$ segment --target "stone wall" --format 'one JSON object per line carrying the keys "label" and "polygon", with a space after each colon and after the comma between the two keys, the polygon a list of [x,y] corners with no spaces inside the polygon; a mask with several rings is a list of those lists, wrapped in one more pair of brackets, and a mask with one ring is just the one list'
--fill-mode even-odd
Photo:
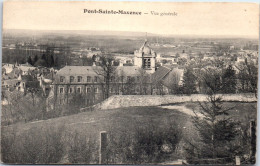
{"label": "stone wall", "polygon": [[[195,94],[193,95],[162,95],[164,96],[158,95],[116,95],[112,96],[100,103],[90,108],[90,107],[86,108],[82,108],[82,112],[86,109],[100,109],[102,110],[107,109],[111,109],[127,107],[136,106],[156,106],[166,104],[176,103],[189,102],[203,101],[207,101],[207,95],[201,94]],[[224,101],[231,101],[250,102],[256,102],[257,100],[254,95],[255,94],[221,94],[223,102]]]}

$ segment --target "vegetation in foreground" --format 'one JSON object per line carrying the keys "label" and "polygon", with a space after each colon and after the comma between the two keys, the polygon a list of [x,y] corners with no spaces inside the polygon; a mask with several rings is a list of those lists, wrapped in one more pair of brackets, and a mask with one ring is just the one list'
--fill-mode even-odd
{"label": "vegetation in foreground", "polygon": [[[29,164],[52,163],[87,163],[98,164],[99,134],[100,131],[107,131],[109,143],[107,151],[108,156],[106,160],[108,164],[133,164],[156,163],[161,163],[185,158],[185,151],[183,150],[185,143],[185,138],[196,135],[195,130],[192,130],[193,127],[191,118],[187,115],[176,110],[170,110],[157,107],[131,107],[127,108],[99,111],[86,112],[74,115],[41,121],[2,127],[2,137],[1,141],[2,159],[3,163],[20,163]],[[246,111],[250,115],[255,115],[256,111],[248,108],[256,106],[256,103],[229,103],[237,105],[236,110],[232,112],[232,116],[236,114],[240,114],[244,116]],[[199,108],[198,103],[185,103],[186,107],[190,107]],[[245,121],[240,121],[245,125]]]}

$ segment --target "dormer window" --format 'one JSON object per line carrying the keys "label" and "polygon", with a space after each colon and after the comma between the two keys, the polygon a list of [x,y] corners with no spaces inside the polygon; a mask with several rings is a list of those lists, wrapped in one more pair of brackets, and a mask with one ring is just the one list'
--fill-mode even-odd
{"label": "dormer window", "polygon": [[65,77],[64,76],[60,76],[60,82],[64,82],[65,81]]}
{"label": "dormer window", "polygon": [[74,82],[74,77],[72,76],[70,76],[70,82]]}
{"label": "dormer window", "polygon": [[89,76],[87,76],[87,82],[91,82],[91,77]]}
{"label": "dormer window", "polygon": [[80,76],[77,77],[77,82],[82,82],[82,77]]}

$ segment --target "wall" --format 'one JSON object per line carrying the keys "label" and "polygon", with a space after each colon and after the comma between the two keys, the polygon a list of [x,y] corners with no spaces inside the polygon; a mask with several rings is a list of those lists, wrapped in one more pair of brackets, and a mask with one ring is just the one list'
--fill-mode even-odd
{"label": "wall", "polygon": [[[136,106],[155,106],[165,104],[175,103],[190,102],[203,101],[207,101],[207,95],[201,94],[196,94],[192,95],[163,95],[165,96],[158,95],[116,95],[112,96],[100,103],[90,108],[90,107],[80,109],[83,111],[86,109],[92,109],[90,110],[97,109],[102,109],[100,110],[107,109],[111,109],[127,107]],[[226,95],[221,95],[223,101],[235,101],[252,102],[256,102],[257,100],[254,95],[255,94],[224,94]]]}

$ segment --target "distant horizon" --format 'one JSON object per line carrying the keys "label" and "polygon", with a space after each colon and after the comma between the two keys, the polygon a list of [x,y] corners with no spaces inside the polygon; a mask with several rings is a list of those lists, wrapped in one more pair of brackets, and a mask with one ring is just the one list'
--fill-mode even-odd
{"label": "distant horizon", "polygon": [[[3,33],[11,33],[9,32],[4,32],[7,31],[33,31],[37,32],[37,31],[54,33],[65,32],[74,32],[72,31],[81,32],[83,33],[79,33],[78,32],[78,35],[84,33],[82,32],[96,32],[96,33],[101,32],[100,34],[85,34],[83,35],[94,36],[120,36],[119,32],[120,33],[123,33],[120,35],[125,36],[129,36],[131,32],[137,36],[143,36],[145,37],[147,33],[148,37],[160,36],[165,37],[182,37],[193,38],[192,36],[196,37],[207,38],[234,38],[253,39],[258,39],[258,36],[252,35],[251,36],[245,35],[224,35],[226,34],[221,35],[217,35],[207,34],[203,35],[197,34],[158,34],[154,33],[137,31],[126,31],[108,30],[69,30],[71,29],[63,30],[58,30],[40,29],[2,29]],[[101,33],[108,32],[113,33],[114,31],[114,34],[103,34]],[[69,34],[74,35],[71,33],[66,33]],[[77,34],[76,32],[75,35],[77,35]]]}

